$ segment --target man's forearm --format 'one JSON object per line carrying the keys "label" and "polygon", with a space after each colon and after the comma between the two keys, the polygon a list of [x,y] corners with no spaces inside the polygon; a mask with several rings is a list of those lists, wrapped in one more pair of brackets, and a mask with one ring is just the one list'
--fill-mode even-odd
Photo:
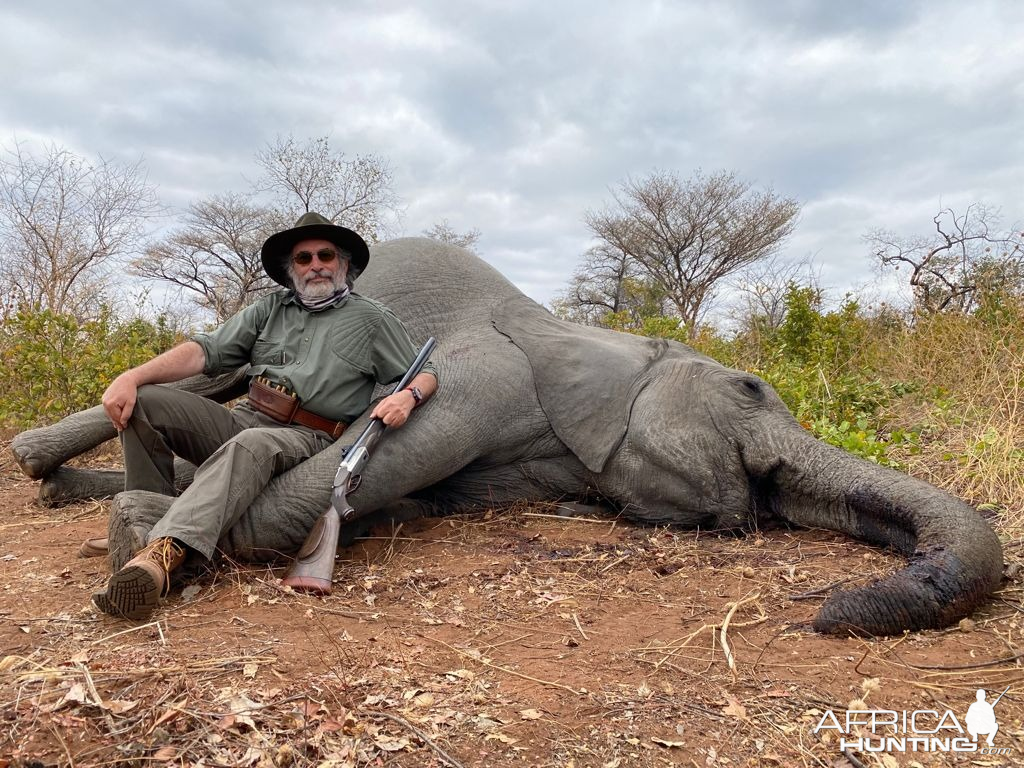
{"label": "man's forearm", "polygon": [[108,386],[102,397],[102,406],[118,431],[126,429],[136,403],[138,388],[144,385],[171,382],[201,373],[205,367],[205,353],[199,343],[188,341],[173,348],[136,367],[122,373]]}
{"label": "man's forearm", "polygon": [[146,384],[155,384],[171,382],[202,373],[205,367],[205,354],[202,347],[194,341],[187,341],[122,374],[130,379],[137,387]]}
{"label": "man's forearm", "polygon": [[[433,395],[437,388],[437,378],[429,372],[420,372],[405,389],[393,393],[380,401],[371,413],[372,417],[381,418],[388,427],[399,427],[403,425],[417,404],[424,403]],[[410,390],[415,386],[419,391],[422,399],[417,403],[414,395]]]}

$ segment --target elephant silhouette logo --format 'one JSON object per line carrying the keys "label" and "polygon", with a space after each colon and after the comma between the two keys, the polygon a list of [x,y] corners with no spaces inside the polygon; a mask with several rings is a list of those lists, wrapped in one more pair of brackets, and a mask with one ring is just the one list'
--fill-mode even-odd
{"label": "elephant silhouette logo", "polygon": [[992,747],[994,737],[999,728],[995,717],[994,708],[1009,689],[1009,685],[991,705],[986,699],[986,690],[978,689],[976,695],[976,701],[969,706],[965,719],[967,730],[976,743],[979,735],[987,735],[987,745]]}

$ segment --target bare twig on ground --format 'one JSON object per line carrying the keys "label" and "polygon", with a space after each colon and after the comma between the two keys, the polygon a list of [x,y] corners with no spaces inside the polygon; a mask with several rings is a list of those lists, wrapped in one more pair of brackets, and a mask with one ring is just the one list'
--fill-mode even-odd
{"label": "bare twig on ground", "polygon": [[788,599],[792,601],[799,601],[821,596],[831,591],[837,587],[854,580],[857,577],[849,577],[824,586],[797,594],[789,595]]}
{"label": "bare twig on ground", "polygon": [[97,707],[99,707],[104,714],[104,718],[108,726],[109,731],[113,732],[116,728],[114,721],[107,707],[96,688],[88,667],[84,664],[80,662],[75,662],[75,668],[79,670],[84,677],[88,689]]}
{"label": "bare twig on ground", "polygon": [[610,521],[607,519],[602,519],[579,517],[574,517],[540,513],[522,512],[520,516],[532,518],[545,518],[559,520],[566,523],[595,523],[607,525]]}
{"label": "bare twig on ground", "polygon": [[485,666],[544,686],[558,688],[569,692],[578,696],[585,696],[584,692],[556,682],[544,680],[524,674],[490,662],[483,658],[482,654],[472,654],[462,650],[436,638],[427,637],[426,639],[444,646],[464,657],[472,660]]}
{"label": "bare twig on ground", "polygon": [[577,614],[573,611],[572,616],[573,620],[578,631],[585,641],[589,641],[589,638],[582,628],[579,621]]}
{"label": "bare twig on ground", "polygon": [[96,645],[107,641],[116,637],[143,630],[156,627],[162,642],[166,642],[162,631],[159,626],[163,618],[158,620],[119,631],[92,641],[87,645]]}
{"label": "bare twig on ground", "polygon": [[722,623],[719,634],[719,641],[728,664],[729,668],[735,676],[736,672],[736,662],[728,643],[727,634],[729,623],[739,607],[760,598],[760,590],[740,600],[730,604],[731,606]]}
{"label": "bare twig on ground", "polygon": [[406,720],[398,716],[391,713],[379,710],[364,710],[368,714],[383,717],[391,720],[399,724],[411,732],[431,749],[440,758],[452,768],[463,768],[463,764],[454,758],[429,737],[421,730]]}

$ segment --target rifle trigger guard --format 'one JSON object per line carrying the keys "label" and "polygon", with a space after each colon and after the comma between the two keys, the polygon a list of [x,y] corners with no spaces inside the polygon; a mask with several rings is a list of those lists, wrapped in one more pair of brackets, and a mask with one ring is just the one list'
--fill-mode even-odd
{"label": "rifle trigger guard", "polygon": [[361,475],[354,475],[349,478],[346,489],[346,493],[351,493],[358,489],[358,488],[361,483]]}

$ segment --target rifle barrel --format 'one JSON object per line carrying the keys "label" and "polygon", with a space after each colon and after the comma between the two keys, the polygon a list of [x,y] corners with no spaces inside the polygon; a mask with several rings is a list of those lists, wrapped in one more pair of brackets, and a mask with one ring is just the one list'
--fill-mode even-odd
{"label": "rifle barrel", "polygon": [[994,708],[995,706],[1008,691],[1010,686],[1007,686],[997,699],[993,702],[991,706]]}

